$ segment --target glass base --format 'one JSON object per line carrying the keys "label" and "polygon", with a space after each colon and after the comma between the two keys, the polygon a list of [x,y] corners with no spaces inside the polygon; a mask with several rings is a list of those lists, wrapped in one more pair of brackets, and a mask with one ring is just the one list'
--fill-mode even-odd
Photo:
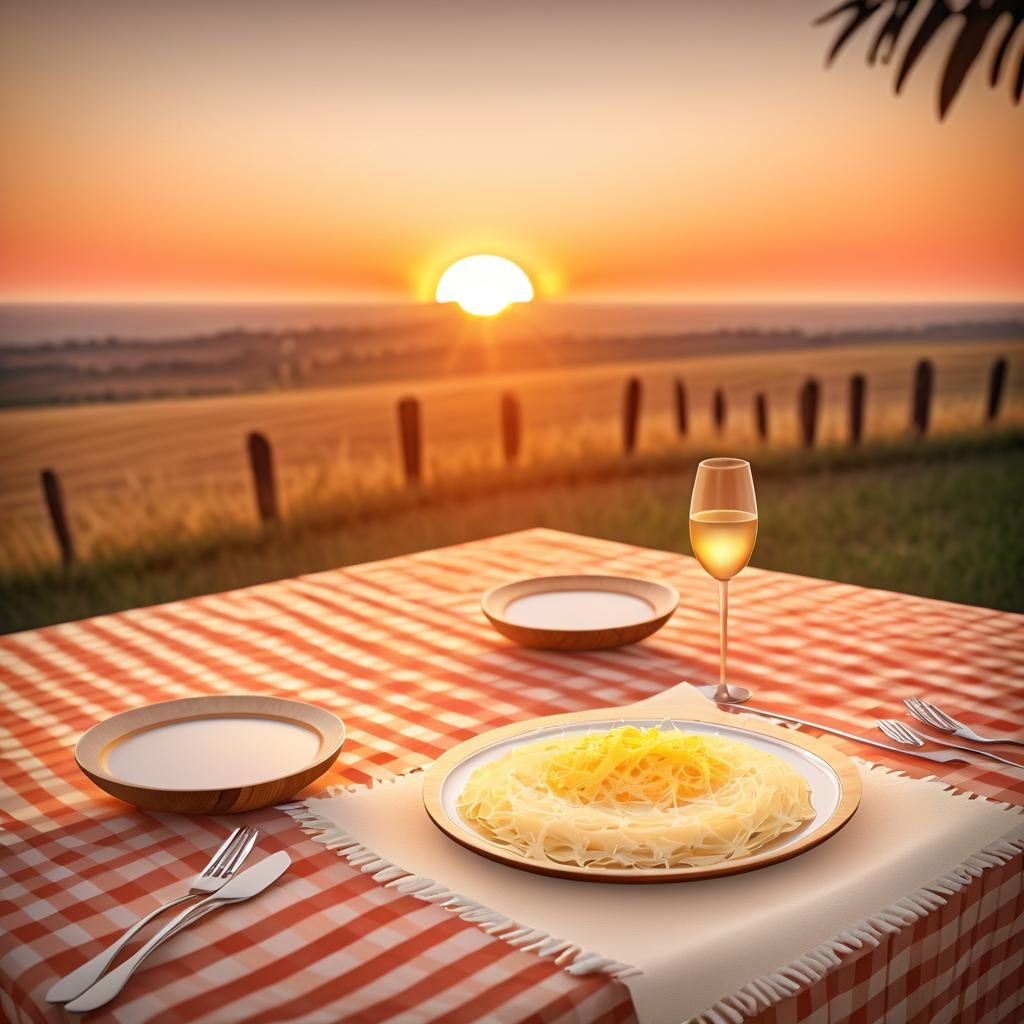
{"label": "glass base", "polygon": [[720,703],[738,704],[749,700],[751,696],[751,691],[744,687],[729,683],[728,688],[730,696],[729,700],[716,700],[716,695],[718,688],[717,684],[705,685],[695,687],[696,690],[710,699]]}

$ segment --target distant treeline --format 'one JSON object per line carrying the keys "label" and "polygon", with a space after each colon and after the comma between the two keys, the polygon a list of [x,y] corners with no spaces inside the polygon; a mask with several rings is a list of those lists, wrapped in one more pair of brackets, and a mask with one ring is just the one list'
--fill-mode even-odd
{"label": "distant treeline", "polygon": [[19,343],[0,343],[0,355],[37,352],[88,351],[145,348],[154,349],[162,347],[189,348],[207,347],[212,344],[247,342],[256,345],[276,344],[283,338],[303,340],[341,340],[347,337],[366,339],[382,335],[390,336],[422,330],[423,325],[419,323],[398,324],[372,326],[322,326],[291,329],[269,329],[227,328],[213,332],[162,338],[148,338],[117,335],[61,338]]}
{"label": "distant treeline", "polygon": [[1024,341],[1024,323],[1019,319],[931,324],[917,328],[860,329],[814,332],[798,329],[738,329],[620,334],[543,334],[498,336],[495,344],[476,343],[461,330],[468,325],[456,321],[350,328],[317,327],[296,331],[238,329],[176,340],[152,341],[110,338],[0,346],[0,406],[89,403],[246,393],[307,387],[333,387],[379,382],[564,369],[577,365],[649,361],[772,350],[803,350],[867,344]]}
{"label": "distant treeline", "polygon": [[[532,341],[595,343],[653,343],[670,344],[689,343],[724,339],[753,341],[786,339],[811,345],[850,344],[883,340],[966,340],[1024,336],[1024,321],[1016,319],[944,322],[918,327],[864,328],[809,332],[799,328],[768,329],[747,327],[675,332],[649,332],[639,335],[620,333],[614,335],[558,333]],[[232,328],[209,333],[162,339],[149,339],[115,336],[60,339],[18,344],[0,343],[0,355],[22,355],[38,352],[86,351],[168,347],[205,348],[213,344],[247,343],[256,346],[273,346],[288,338],[296,344],[323,341],[336,342],[353,339],[370,343],[381,338],[424,333],[425,325],[421,323],[375,326],[322,326],[297,329],[260,329]],[[436,332],[438,325],[430,323],[425,329]]]}

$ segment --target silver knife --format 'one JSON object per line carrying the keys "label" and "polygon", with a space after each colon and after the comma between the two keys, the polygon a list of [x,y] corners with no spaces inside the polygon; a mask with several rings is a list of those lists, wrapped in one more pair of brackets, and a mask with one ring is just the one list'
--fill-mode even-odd
{"label": "silver knife", "polygon": [[[737,714],[748,713],[789,722],[832,734],[874,747],[903,755],[940,763],[954,763],[973,764],[970,760],[952,750],[926,752],[914,750],[901,746],[893,746],[838,729],[769,710],[756,708],[744,704],[735,706]],[[724,710],[726,706],[718,704],[719,709]]]}
{"label": "silver knife", "polygon": [[197,920],[219,905],[240,902],[258,895],[281,876],[292,862],[289,855],[281,850],[237,875],[216,893],[183,911],[148,941],[137,953],[103,977],[78,997],[63,1006],[70,1012],[87,1012],[103,1006],[117,995],[144,959],[165,940],[192,921]]}
{"label": "silver knife", "polygon": [[213,856],[202,873],[193,880],[188,892],[157,907],[134,923],[103,951],[54,984],[46,994],[46,1001],[53,1003],[66,1003],[82,993],[99,979],[106,969],[139,931],[157,916],[167,910],[200,896],[208,896],[218,891],[233,877],[252,849],[258,836],[258,830],[254,828],[237,828]]}

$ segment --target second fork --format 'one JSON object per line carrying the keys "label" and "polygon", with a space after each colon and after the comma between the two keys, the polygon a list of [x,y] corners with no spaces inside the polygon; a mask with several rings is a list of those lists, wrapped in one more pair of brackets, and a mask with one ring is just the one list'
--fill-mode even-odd
{"label": "second fork", "polygon": [[908,747],[921,747],[927,742],[934,743],[946,749],[968,752],[1020,769],[1024,769],[1024,764],[1012,761],[983,749],[950,743],[931,737],[923,737],[909,726],[902,722],[896,720],[876,719],[876,726],[889,738]]}
{"label": "second fork", "polygon": [[909,712],[922,723],[938,731],[957,736],[979,743],[988,744],[1012,744],[1024,746],[1024,740],[1011,737],[1000,737],[982,736],[968,726],[949,715],[936,705],[929,701],[919,697],[904,698],[904,704]]}

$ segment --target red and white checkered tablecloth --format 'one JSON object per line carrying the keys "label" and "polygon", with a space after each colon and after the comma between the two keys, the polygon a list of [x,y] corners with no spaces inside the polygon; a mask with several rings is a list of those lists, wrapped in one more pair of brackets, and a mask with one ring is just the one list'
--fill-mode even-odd
{"label": "red and white checkered tablecloth", "polygon": [[[423,764],[457,742],[486,729],[532,716],[633,702],[680,681],[714,682],[718,655],[715,584],[688,557],[545,530],[533,531],[0,638],[0,793],[0,1009],[10,1021],[59,1021],[65,1015],[42,999],[52,982],[90,956],[160,897],[177,895],[237,819],[148,815],[104,795],[77,771],[71,750],[90,725],[126,708],[175,697],[240,692],[280,695],[321,705],[345,718],[349,737],[335,768],[315,786],[361,782]],[[252,903],[216,913],[162,948],[115,1002],[89,1019],[128,1022],[337,1022],[500,1021],[592,1024],[634,1019],[626,988],[603,975],[574,977],[437,907],[382,886],[309,838],[284,813],[269,809],[240,817],[262,829],[261,850],[288,849],[294,865],[283,881]],[[749,568],[732,584],[731,677],[755,689],[758,703],[871,734],[876,715],[900,715],[900,698],[926,693],[976,726],[1024,732],[1024,617]],[[849,957],[824,977],[755,1019],[770,1022],[1015,1022],[1024,1019],[1024,870],[1021,857],[982,874],[938,911]],[[480,592],[511,577],[599,571],[665,579],[682,591],[681,609],[659,634],[631,648],[606,653],[564,654],[523,650],[493,633],[478,610]],[[945,782],[993,798],[1024,806],[1024,776],[982,765],[938,767]],[[916,776],[929,775],[931,766],[896,755],[879,760]],[[850,754],[865,754],[855,743],[835,741]]]}

